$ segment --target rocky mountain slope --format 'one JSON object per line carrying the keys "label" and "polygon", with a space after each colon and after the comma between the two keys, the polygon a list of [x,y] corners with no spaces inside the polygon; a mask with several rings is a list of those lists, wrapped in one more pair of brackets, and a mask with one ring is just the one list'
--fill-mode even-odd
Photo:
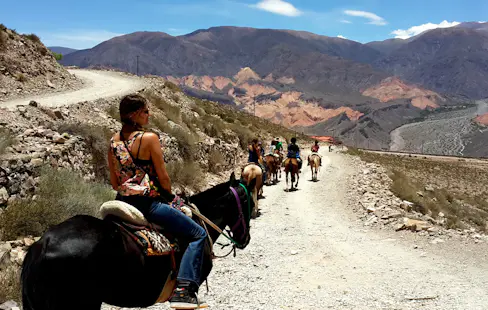
{"label": "rocky mountain slope", "polygon": [[[458,100],[469,100],[486,96],[488,76],[486,49],[488,38],[484,23],[464,23],[454,27],[427,31],[406,40],[394,39],[364,45],[353,41],[315,35],[307,32],[231,27],[217,27],[196,31],[188,35],[175,37],[159,32],[138,32],[111,39],[89,50],[79,51],[66,56],[62,63],[84,67],[95,66],[108,66],[136,73],[138,58],[140,74],[164,75],[180,85],[190,95],[230,104],[287,126],[301,128],[312,134],[325,135],[321,128],[333,126],[335,120],[323,125],[334,117],[342,119],[341,112],[357,128],[366,123],[376,131],[379,135],[363,135],[369,142],[384,147],[388,140],[389,131],[423,115],[423,109],[433,110],[446,105],[459,105]],[[398,112],[397,108],[408,111],[404,118]],[[343,127],[337,127],[338,131],[343,132]],[[368,122],[374,118],[374,124]]]}
{"label": "rocky mountain slope", "polygon": [[37,36],[33,34],[29,35],[21,35],[12,30],[0,24],[0,102],[8,99],[46,92],[57,92],[81,87],[81,82],[67,72],[62,65],[57,62],[51,52],[45,47]]}
{"label": "rocky mountain slope", "polygon": [[459,27],[448,28],[431,30],[417,37],[391,53],[387,56],[375,62],[375,67],[412,82],[417,83],[427,88],[443,93],[458,95],[468,98],[484,98],[488,96],[488,44],[488,32]]}

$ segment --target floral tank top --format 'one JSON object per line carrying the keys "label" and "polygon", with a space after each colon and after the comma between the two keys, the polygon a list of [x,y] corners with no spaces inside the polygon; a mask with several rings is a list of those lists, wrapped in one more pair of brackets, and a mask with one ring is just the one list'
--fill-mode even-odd
{"label": "floral tank top", "polygon": [[[123,196],[131,196],[135,195],[153,197],[159,197],[162,189],[161,189],[154,166],[151,160],[145,160],[137,159],[139,153],[139,149],[134,158],[133,152],[131,157],[132,145],[136,139],[143,136],[145,132],[138,132],[130,139],[126,141],[115,141],[113,137],[111,140],[111,147],[116,159],[116,169],[115,169],[119,184],[118,193]],[[160,143],[162,147],[161,140]]]}

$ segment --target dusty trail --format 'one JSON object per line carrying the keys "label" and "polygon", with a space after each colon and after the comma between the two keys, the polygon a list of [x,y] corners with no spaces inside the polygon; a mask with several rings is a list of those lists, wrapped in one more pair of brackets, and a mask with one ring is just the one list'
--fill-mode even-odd
{"label": "dusty trail", "polygon": [[143,80],[136,77],[127,76],[117,72],[77,69],[67,70],[83,80],[85,87],[75,91],[70,91],[39,96],[31,96],[24,98],[7,101],[0,104],[0,108],[14,108],[18,105],[27,105],[32,99],[44,106],[55,107],[65,105],[74,104],[79,102],[95,100],[101,98],[105,98],[125,95],[143,88],[144,86]]}
{"label": "dusty trail", "polygon": [[[462,245],[458,248],[449,244],[439,245],[423,245],[421,240],[411,241],[400,233],[366,230],[361,222],[355,221],[346,204],[346,176],[351,173],[350,164],[345,156],[335,153],[321,152],[324,156],[322,169],[319,173],[319,183],[310,182],[311,174],[309,169],[303,168],[298,191],[290,193],[284,192],[284,178],[280,184],[265,188],[265,199],[259,201],[263,215],[252,222],[252,240],[247,249],[238,252],[237,257],[215,261],[214,269],[209,279],[210,293],[205,294],[205,287],[201,287],[201,293],[214,309],[450,309],[488,309],[488,270],[486,255],[475,255]],[[154,306],[150,309],[169,309],[168,304]],[[474,251],[486,252],[486,246],[482,246]],[[418,298],[434,298],[425,300],[409,300]],[[436,247],[432,251],[428,247]]]}

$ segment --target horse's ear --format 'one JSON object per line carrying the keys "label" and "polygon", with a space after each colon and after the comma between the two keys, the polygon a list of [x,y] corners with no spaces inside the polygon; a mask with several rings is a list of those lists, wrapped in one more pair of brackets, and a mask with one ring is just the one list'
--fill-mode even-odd
{"label": "horse's ear", "polygon": [[230,177],[230,180],[229,180],[231,184],[235,183],[236,181],[236,177],[234,172],[233,171]]}

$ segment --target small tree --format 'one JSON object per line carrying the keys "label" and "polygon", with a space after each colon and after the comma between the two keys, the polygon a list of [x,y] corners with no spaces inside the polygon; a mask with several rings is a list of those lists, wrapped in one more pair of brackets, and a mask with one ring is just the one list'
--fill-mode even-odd
{"label": "small tree", "polygon": [[62,54],[54,52],[52,52],[56,60],[58,61],[62,60],[63,56]]}

